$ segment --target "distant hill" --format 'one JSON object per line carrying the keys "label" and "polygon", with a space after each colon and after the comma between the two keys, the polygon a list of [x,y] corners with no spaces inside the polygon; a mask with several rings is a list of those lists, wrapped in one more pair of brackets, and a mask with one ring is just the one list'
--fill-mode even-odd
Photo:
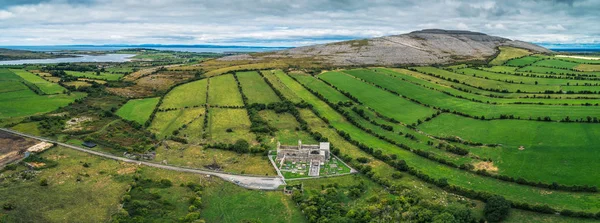
{"label": "distant hill", "polygon": [[498,37],[476,32],[455,30],[428,29],[404,34],[367,39],[346,41],[302,47],[268,53],[245,54],[221,58],[220,60],[258,60],[270,58],[307,58],[324,61],[333,65],[379,65],[422,64],[441,64],[477,60],[486,60],[494,56],[498,51],[498,46],[509,46],[526,49],[533,52],[546,53],[553,52],[543,47],[521,41]]}
{"label": "distant hill", "polygon": [[11,60],[33,59],[46,59],[57,58],[68,57],[72,57],[74,56],[67,55],[55,54],[51,53],[39,52],[22,50],[18,50],[6,49],[0,48],[0,61]]}

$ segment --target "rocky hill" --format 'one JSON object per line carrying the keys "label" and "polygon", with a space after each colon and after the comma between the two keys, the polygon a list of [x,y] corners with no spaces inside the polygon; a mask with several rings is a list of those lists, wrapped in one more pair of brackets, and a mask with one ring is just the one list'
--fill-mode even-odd
{"label": "rocky hill", "polygon": [[325,44],[301,47],[269,53],[248,54],[225,57],[219,60],[258,60],[270,58],[308,58],[320,60],[335,65],[388,65],[411,64],[440,64],[474,60],[485,60],[494,56],[498,52],[497,46],[510,46],[527,49],[533,52],[548,53],[552,51],[534,44],[500,37],[492,36],[476,32],[452,30],[428,29],[405,34],[381,37],[369,39],[347,41]]}

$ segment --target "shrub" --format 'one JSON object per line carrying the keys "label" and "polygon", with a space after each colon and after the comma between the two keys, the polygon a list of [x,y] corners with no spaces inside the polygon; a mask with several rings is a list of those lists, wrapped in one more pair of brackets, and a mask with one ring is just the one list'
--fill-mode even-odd
{"label": "shrub", "polygon": [[510,201],[507,201],[504,197],[495,195],[497,196],[491,196],[487,201],[486,205],[484,209],[484,214],[486,219],[491,222],[499,222],[506,218],[508,216],[511,206],[511,205]]}
{"label": "shrub", "polygon": [[41,179],[40,182],[40,186],[48,186],[48,180],[44,178],[45,179]]}

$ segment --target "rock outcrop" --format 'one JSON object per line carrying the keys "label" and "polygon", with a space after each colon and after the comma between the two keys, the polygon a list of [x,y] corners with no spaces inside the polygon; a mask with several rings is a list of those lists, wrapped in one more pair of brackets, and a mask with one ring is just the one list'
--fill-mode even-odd
{"label": "rock outcrop", "polygon": [[257,60],[271,58],[308,58],[320,60],[335,65],[390,65],[413,64],[419,65],[430,64],[441,64],[477,60],[485,60],[494,56],[497,52],[499,46],[509,46],[526,49],[533,52],[548,53],[552,51],[537,45],[521,41],[512,40],[505,38],[487,35],[482,33],[466,31],[430,29],[399,35],[388,36],[369,39],[347,41],[309,46],[295,48],[269,53],[249,54],[224,57],[219,60]]}

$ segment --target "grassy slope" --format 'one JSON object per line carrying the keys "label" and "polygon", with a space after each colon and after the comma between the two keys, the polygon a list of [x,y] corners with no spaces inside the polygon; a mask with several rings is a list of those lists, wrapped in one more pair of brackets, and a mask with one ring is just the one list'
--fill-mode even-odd
{"label": "grassy slope", "polygon": [[433,109],[422,106],[410,101],[363,82],[346,74],[337,72],[327,72],[318,76],[322,79],[332,84],[342,90],[348,92],[355,97],[366,106],[373,108],[382,114],[388,117],[394,118],[399,121],[409,124],[416,123],[418,119],[422,120],[434,113]]}
{"label": "grassy slope", "polygon": [[144,124],[149,118],[159,101],[159,98],[146,98],[144,99],[138,99],[130,100],[117,111],[116,114],[121,117],[127,120],[135,121],[140,124]]}
{"label": "grassy slope", "polygon": [[237,85],[234,78],[232,74],[228,74],[210,78],[209,83],[209,94],[208,103],[212,105],[227,106],[243,106],[243,103],[240,92],[238,90]]}
{"label": "grassy slope", "polygon": [[58,94],[62,93],[67,90],[58,84],[50,82],[36,75],[25,70],[19,69],[11,69],[12,72],[18,75],[26,81],[27,81],[34,84],[41,90],[46,94]]}
{"label": "grassy slope", "polygon": [[156,134],[160,138],[164,138],[173,134],[173,131],[180,129],[184,125],[189,123],[205,113],[205,108],[192,108],[190,109],[183,109],[164,112],[157,112],[156,115],[148,129],[152,132]]}
{"label": "grassy slope", "polygon": [[100,75],[97,75],[96,72],[88,72],[70,71],[65,71],[67,75],[78,77],[94,79],[106,80],[111,81],[116,81],[120,79],[120,78],[124,76],[123,74],[116,74],[105,72],[101,72]]}
{"label": "grassy slope", "polygon": [[[249,131],[251,123],[245,109],[232,109],[210,108],[209,115],[209,135],[212,142],[234,143],[237,139],[244,139],[249,142],[255,141],[255,135]],[[231,129],[233,132],[227,132],[227,129]]]}
{"label": "grassy slope", "polygon": [[495,65],[500,65],[507,61],[508,60],[515,58],[524,56],[529,55],[532,53],[528,51],[527,50],[518,48],[501,46],[502,47],[499,47],[500,52],[498,56],[491,61],[490,64]]}
{"label": "grassy slope", "polygon": [[197,106],[205,104],[207,99],[206,100],[207,87],[208,79],[204,79],[202,80],[196,81],[178,86],[169,92],[164,98],[160,108],[180,108]]}
{"label": "grassy slope", "polygon": [[258,73],[254,71],[248,72],[241,72],[235,73],[242,87],[244,93],[248,99],[249,104],[255,103],[259,103],[266,104],[280,101],[278,97],[269,86]]}
{"label": "grassy slope", "polygon": [[306,222],[305,218],[288,196],[279,191],[268,192],[262,191],[247,190],[232,184],[224,184],[219,187],[211,187],[206,189],[203,197],[204,205],[200,215],[208,222],[236,223],[245,220],[253,220],[266,223],[271,222]]}
{"label": "grassy slope", "polygon": [[547,193],[537,188],[529,187],[478,176],[470,173],[438,164],[409,152],[398,148],[375,137],[364,132],[351,124],[344,121],[343,117],[317,98],[304,89],[297,83],[288,77],[280,80],[295,91],[298,95],[310,103],[324,116],[330,121],[333,127],[343,130],[351,135],[352,138],[376,148],[381,148],[385,154],[389,153],[393,154],[397,154],[400,159],[404,159],[411,166],[437,179],[442,178],[446,178],[450,184],[472,189],[476,191],[486,191],[505,196],[507,199],[535,204],[538,203],[547,204],[558,209],[567,208],[574,210],[582,210],[596,212],[600,210],[597,195],[588,194],[582,193],[574,194],[566,192],[553,191],[552,193]]}
{"label": "grassy slope", "polygon": [[[600,125],[584,123],[565,123],[512,120],[500,120],[486,121],[476,120],[448,114],[443,114],[436,118],[417,127],[424,132],[438,136],[458,136],[463,139],[477,142],[502,144],[502,148],[492,148],[472,150],[476,154],[492,158],[502,174],[513,176],[519,176],[536,181],[551,182],[555,181],[563,184],[592,185],[600,186],[598,180],[600,176],[596,170],[600,165],[596,160],[600,151],[592,146],[600,143],[600,139],[596,135],[600,134]],[[525,150],[518,150],[519,146],[524,146]]]}

